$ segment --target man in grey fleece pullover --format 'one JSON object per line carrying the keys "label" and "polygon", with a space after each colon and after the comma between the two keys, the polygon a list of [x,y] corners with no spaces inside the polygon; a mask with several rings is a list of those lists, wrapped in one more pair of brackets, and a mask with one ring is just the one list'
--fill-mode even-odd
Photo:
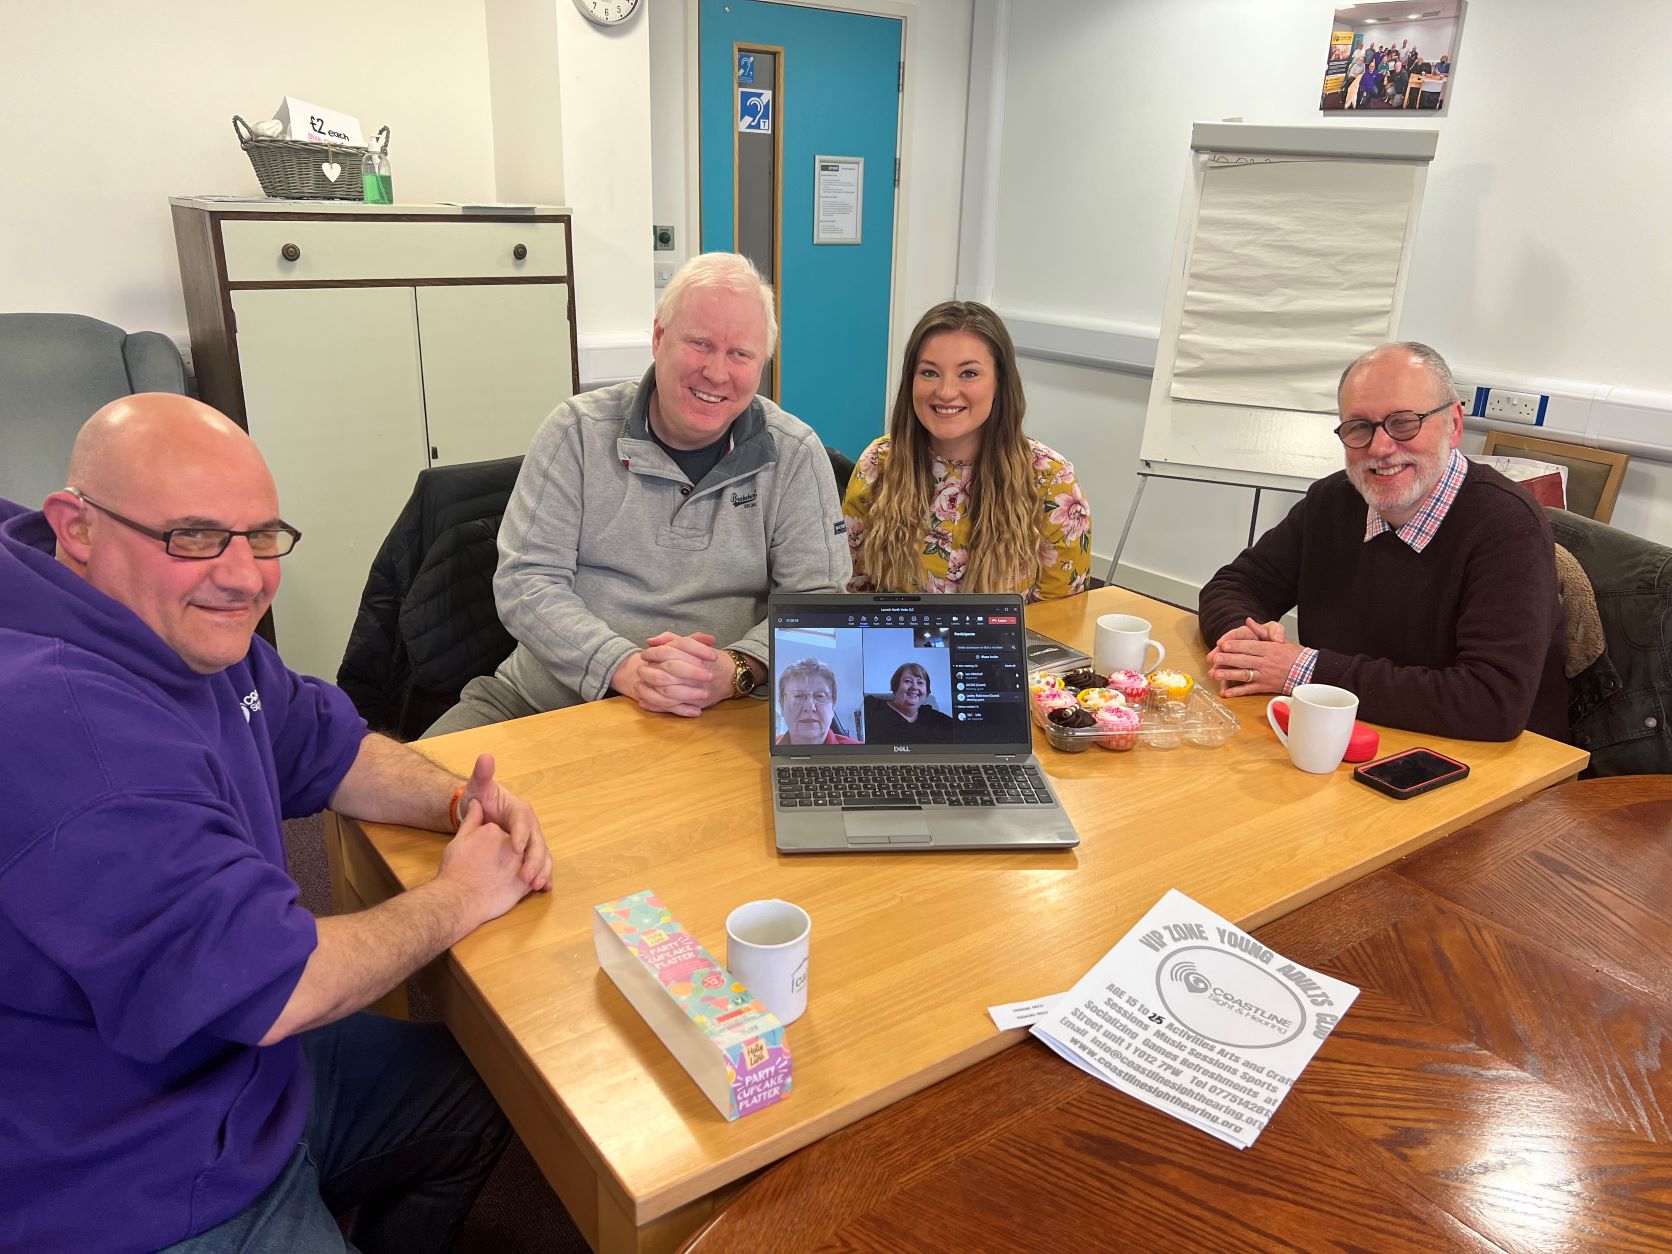
{"label": "man in grey fleece pullover", "polygon": [[815,431],[756,392],[778,334],[771,291],[746,257],[706,253],[685,264],[663,292],[652,329],[653,366],[641,380],[581,394],[557,406],[536,435],[501,524],[495,591],[499,616],[519,645],[494,674],[470,681],[457,704],[425,734],[441,734],[622,693],[650,711],[693,717],[722,700],[748,694],[764,679],[769,655],[765,610],[770,591],[840,592],[851,572],[839,498],[827,455]]}

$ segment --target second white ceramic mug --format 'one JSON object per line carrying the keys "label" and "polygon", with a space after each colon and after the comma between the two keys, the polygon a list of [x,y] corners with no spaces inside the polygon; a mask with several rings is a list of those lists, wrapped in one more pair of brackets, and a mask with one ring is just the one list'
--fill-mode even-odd
{"label": "second white ceramic mug", "polygon": [[[1166,656],[1164,646],[1150,638],[1151,624],[1140,617],[1124,614],[1106,614],[1097,618],[1094,648],[1094,666],[1105,675],[1121,669],[1146,674],[1161,665]],[[1152,647],[1155,652],[1154,660],[1146,662],[1146,654]]]}
{"label": "second white ceramic mug", "polygon": [[1296,687],[1288,699],[1289,725],[1287,734],[1278,726],[1273,708],[1280,698],[1273,698],[1267,705],[1267,718],[1280,741],[1287,747],[1293,764],[1302,770],[1318,774],[1329,774],[1340,764],[1348,747],[1358,707],[1358,698],[1348,690],[1325,684],[1304,684]]}
{"label": "second white ceramic mug", "polygon": [[804,1014],[807,1003],[807,982],[811,924],[809,915],[800,907],[779,898],[751,901],[734,909],[727,917],[727,969],[786,1026]]}

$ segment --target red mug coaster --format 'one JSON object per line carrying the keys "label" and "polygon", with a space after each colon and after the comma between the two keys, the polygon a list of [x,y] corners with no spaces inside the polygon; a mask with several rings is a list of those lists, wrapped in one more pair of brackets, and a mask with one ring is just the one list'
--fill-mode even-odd
{"label": "red mug coaster", "polygon": [[[1376,757],[1379,747],[1379,734],[1376,730],[1361,722],[1355,721],[1343,761],[1355,763],[1368,761]],[[1289,706],[1286,700],[1279,699],[1273,706],[1273,715],[1278,724],[1287,735],[1289,723]]]}

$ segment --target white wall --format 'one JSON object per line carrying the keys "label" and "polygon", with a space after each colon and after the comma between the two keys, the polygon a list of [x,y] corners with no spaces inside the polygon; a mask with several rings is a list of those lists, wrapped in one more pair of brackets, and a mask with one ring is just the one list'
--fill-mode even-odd
{"label": "white wall", "polygon": [[[574,211],[577,320],[582,335],[605,345],[623,337],[643,342],[643,365],[647,365],[652,299],[650,72],[648,14],[642,13],[615,29],[601,29],[582,17],[572,0],[547,0],[556,7],[559,69],[563,102],[563,148],[566,202]],[[582,343],[583,362],[589,345]]]}
{"label": "white wall", "polygon": [[688,103],[694,98],[696,73],[694,54],[695,0],[662,0],[647,7],[650,47],[651,202],[653,223],[675,227],[675,249],[653,254],[656,266],[677,268],[692,255],[698,244],[695,221],[691,220],[690,188],[687,148],[690,121]]}
{"label": "white wall", "polygon": [[144,4],[42,4],[29,0],[0,0],[5,65],[0,74],[0,103],[7,117],[6,194],[0,202],[0,310],[86,313],[130,329],[160,329],[185,344],[186,323],[167,197],[174,194],[260,195],[258,182],[232,131],[231,116],[266,119],[286,93],[358,116],[369,131],[389,125],[396,195],[403,200],[488,200],[495,194],[483,4],[440,0],[295,0],[279,8],[199,0]]}
{"label": "white wall", "polygon": [[651,299],[651,47],[649,13],[642,11],[617,27],[601,28],[585,20],[570,0],[486,0],[498,192],[501,199],[564,204],[572,209],[579,372],[583,389],[638,376],[649,363]]}
{"label": "white wall", "polygon": [[[1654,77],[1618,73],[1618,48],[1657,46],[1672,37],[1672,6],[1646,0],[1594,8],[1578,23],[1568,0],[1473,0],[1465,15],[1448,111],[1442,116],[1320,114],[1317,106],[1333,4],[1312,0],[1267,3],[1062,0],[1050,21],[1020,21],[1018,4],[1009,23],[994,302],[1002,310],[1153,326],[1159,324],[1193,121],[1234,117],[1275,124],[1435,127],[1441,133],[1418,228],[1402,332],[1440,347],[1462,370],[1672,391],[1672,353],[1667,350],[1672,235],[1663,228],[1672,175],[1664,154],[1665,109]],[[1111,553],[1131,497],[1149,380],[1027,360],[1030,428],[1075,461],[1093,503],[1097,552]],[[1156,482],[1147,491],[1124,561],[1163,576],[1155,585],[1182,600],[1246,539],[1249,492]],[[1634,459],[1613,520],[1621,527],[1672,544],[1672,467]],[[1608,84],[1595,92],[1546,92],[1529,83],[1528,48],[1559,49],[1566,80]],[[1262,527],[1279,516],[1288,498],[1269,496]]]}
{"label": "white wall", "polygon": [[558,60],[557,11],[553,0],[493,0],[485,5],[497,199],[506,201],[554,205],[566,205],[563,157],[562,94]]}
{"label": "white wall", "polygon": [[[902,180],[898,212],[898,250],[889,387],[890,402],[899,378],[901,353],[915,323],[929,307],[953,297],[956,289],[966,110],[970,88],[972,0],[922,0],[907,16],[907,63],[903,121]],[[860,0],[832,7],[868,8]],[[886,415],[878,415],[878,433],[886,424]]]}

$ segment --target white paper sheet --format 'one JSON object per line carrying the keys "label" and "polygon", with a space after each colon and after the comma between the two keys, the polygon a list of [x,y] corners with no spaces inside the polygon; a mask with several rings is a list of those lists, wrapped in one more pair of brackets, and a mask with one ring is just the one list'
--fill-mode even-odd
{"label": "white paper sheet", "polygon": [[1305,1067],[1359,993],[1357,987],[1290,962],[1178,891],[1172,890],[1054,1006],[1052,1015],[1036,1023],[1031,1031],[1062,1056],[1120,1090],[1242,1149],[1253,1143]]}
{"label": "white paper sheet", "polygon": [[1052,1007],[1063,994],[1055,994],[1047,997],[990,1007],[988,1013],[1000,1031],[1029,1026],[1051,1013]]}
{"label": "white paper sheet", "polygon": [[1358,354],[1390,338],[1399,267],[1418,173],[1408,162],[1351,162],[1349,177],[1343,177],[1343,162],[1302,159],[1227,158],[1206,168],[1190,255],[1170,393],[1173,398],[1293,411],[1332,413],[1339,372]]}

